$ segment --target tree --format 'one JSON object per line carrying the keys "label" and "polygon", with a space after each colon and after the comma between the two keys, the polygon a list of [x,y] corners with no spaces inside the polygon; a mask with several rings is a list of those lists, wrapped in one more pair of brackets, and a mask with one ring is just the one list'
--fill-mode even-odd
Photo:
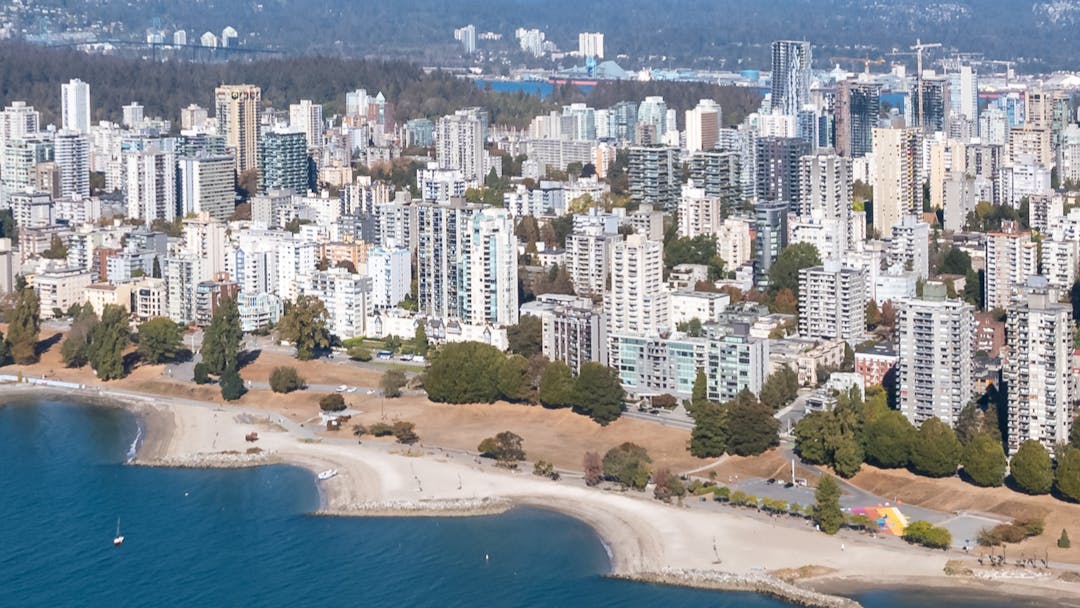
{"label": "tree", "polygon": [[507,328],[507,337],[510,352],[522,355],[527,358],[542,352],[542,323],[540,318],[532,315],[522,315],[517,324]]}
{"label": "tree", "polygon": [[123,351],[128,346],[130,339],[129,321],[127,311],[119,305],[109,304],[104,306],[100,322],[94,326],[90,333],[90,344],[88,354],[88,362],[95,371],[98,378],[105,381],[122,378],[125,373],[123,358]]}
{"label": "tree", "polygon": [[876,466],[884,468],[898,468],[907,466],[910,459],[911,447],[916,430],[904,416],[896,411],[890,411],[863,425],[863,436],[866,460]]}
{"label": "tree", "polygon": [[779,421],[773,417],[772,409],[758,402],[750,391],[744,388],[736,398],[728,404],[727,422],[728,432],[728,451],[733,454],[743,456],[758,455],[779,443]]}
{"label": "tree", "polygon": [[1060,495],[1074,502],[1080,502],[1080,449],[1067,447],[1063,456],[1059,459],[1055,473],[1055,481],[1054,488]]}
{"label": "tree", "polygon": [[138,351],[143,360],[149,364],[157,364],[174,360],[182,348],[183,336],[183,327],[166,317],[156,317],[140,324],[137,328]]}
{"label": "tree", "polygon": [[728,447],[729,434],[727,418],[728,407],[707,401],[694,407],[691,415],[694,420],[694,427],[691,433],[690,450],[691,454],[700,458],[713,458],[722,456],[726,451]]}
{"label": "tree", "polygon": [[320,398],[319,402],[320,408],[324,411],[342,411],[347,407],[343,396],[339,393],[330,393]]}
{"label": "tree", "polygon": [[598,485],[602,481],[603,475],[603,470],[601,458],[597,452],[588,451],[584,454],[583,461],[584,482],[590,487]]}
{"label": "tree", "polygon": [[935,417],[931,417],[922,423],[912,444],[910,464],[913,471],[918,474],[931,477],[945,477],[954,475],[960,462],[961,446],[952,429],[939,419]]}
{"label": "tree", "polygon": [[708,402],[708,397],[707,392],[708,388],[707,383],[707,377],[703,369],[698,369],[692,389],[692,394],[688,410],[692,410]]}
{"label": "tree", "polygon": [[211,380],[208,373],[208,369],[205,363],[200,362],[195,364],[193,371],[193,380],[195,383],[200,385],[209,383]]}
{"label": "tree", "polygon": [[984,487],[995,487],[1003,484],[1007,463],[1002,445],[988,434],[980,433],[973,438],[963,449],[961,461],[964,475],[976,485]]}
{"label": "tree", "polygon": [[953,246],[943,257],[939,270],[939,274],[966,275],[972,269],[971,260],[969,254],[962,250]]}
{"label": "tree", "polygon": [[68,252],[67,248],[62,239],[58,236],[53,236],[48,249],[41,253],[41,257],[54,260],[65,259],[67,258]]}
{"label": "tree", "polygon": [[11,350],[9,341],[4,336],[2,332],[0,332],[0,366],[11,364]]}
{"label": "tree", "polygon": [[506,356],[494,346],[477,342],[460,342],[446,344],[439,348],[432,356],[430,365],[424,376],[424,385],[430,399],[435,402],[452,403],[492,403],[502,397],[498,385],[498,380],[500,369]]}
{"label": "tree", "polygon": [[90,341],[91,332],[98,322],[97,316],[91,310],[92,316],[82,318],[74,322],[61,345],[61,357],[67,367],[72,368],[84,367],[89,361]]}
{"label": "tree", "polygon": [[784,365],[767,378],[760,391],[760,401],[775,411],[780,409],[792,402],[797,397],[798,385],[798,375],[790,366]]}
{"label": "tree", "polygon": [[788,289],[795,294],[799,293],[799,272],[804,268],[820,265],[821,261],[817,248],[812,244],[803,242],[790,245],[783,249],[772,265],[769,270],[769,277],[770,289],[774,292],[779,292],[784,289]]}
{"label": "tree", "polygon": [[545,368],[541,377],[538,396],[541,404],[545,407],[554,408],[571,407],[573,403],[575,382],[569,367],[563,361],[554,361]]}
{"label": "tree", "polygon": [[505,431],[484,439],[477,448],[482,456],[496,459],[501,465],[506,466],[525,460],[526,454],[523,448],[523,438],[511,431]]}
{"label": "tree", "polygon": [[626,442],[620,445],[610,449],[603,458],[603,476],[626,487],[643,490],[649,481],[651,460],[645,448],[630,442]]}
{"label": "tree", "polygon": [[1013,481],[1019,490],[1031,494],[1046,494],[1051,490],[1054,479],[1052,464],[1049,453],[1040,442],[1033,440],[1027,440],[1021,444],[1010,463],[1010,473]]}
{"label": "tree", "polygon": [[11,344],[11,354],[16,364],[23,365],[35,363],[38,359],[37,344],[40,328],[40,301],[35,290],[29,287],[25,287],[20,290],[8,329],[8,339]]}
{"label": "tree", "polygon": [[219,381],[222,397],[227,401],[234,401],[240,399],[247,391],[243,381],[236,369],[230,368],[224,371],[220,376]]}
{"label": "tree", "polygon": [[837,533],[845,520],[840,505],[840,489],[836,481],[830,475],[826,474],[820,478],[815,494],[815,502],[812,513],[812,518],[815,524],[824,532],[831,535]]}
{"label": "tree", "polygon": [[574,386],[572,397],[574,411],[587,416],[604,426],[617,419],[621,414],[625,394],[616,371],[598,362],[590,361],[583,364]]}
{"label": "tree", "polygon": [[280,393],[289,393],[293,391],[303,389],[306,385],[305,380],[297,371],[294,367],[284,366],[280,366],[273,369],[269,378],[270,387],[273,392]]}
{"label": "tree", "polygon": [[1057,546],[1063,549],[1067,549],[1071,547],[1071,543],[1068,535],[1065,529],[1062,529],[1061,534],[1057,542]]}
{"label": "tree", "polygon": [[871,298],[866,304],[865,313],[865,322],[868,329],[876,328],[879,325],[881,316],[875,300]]}
{"label": "tree", "polygon": [[296,349],[296,358],[300,360],[309,360],[315,357],[318,351],[328,348],[330,344],[330,335],[328,327],[329,314],[321,299],[313,295],[302,295],[297,297],[295,301],[288,309],[282,317],[279,323],[278,328],[281,339],[293,343]]}
{"label": "tree", "polygon": [[240,345],[243,334],[240,324],[239,314],[236,301],[232,298],[224,298],[220,302],[212,317],[211,322],[205,331],[202,343],[202,360],[210,374],[222,375],[226,370],[237,370]]}
{"label": "tree", "polygon": [[965,446],[969,443],[983,430],[983,416],[976,401],[972,401],[962,408],[954,425],[954,430],[960,443]]}
{"label": "tree", "polygon": [[673,498],[681,499],[686,493],[687,489],[677,475],[672,474],[670,470],[666,468],[659,468],[653,476],[654,490],[654,498],[668,503]]}
{"label": "tree", "polygon": [[829,411],[814,411],[802,418],[794,427],[795,443],[795,451],[803,461],[812,464],[823,465],[832,463],[832,452],[830,447],[835,441],[835,437],[838,433],[835,417]]}
{"label": "tree", "polygon": [[841,435],[833,447],[833,468],[838,475],[845,478],[851,478],[860,471],[865,455],[861,444],[853,435]]}
{"label": "tree", "polygon": [[401,389],[407,385],[407,377],[401,370],[391,369],[384,373],[380,381],[380,386],[385,397],[390,398],[398,398],[401,394]]}
{"label": "tree", "polygon": [[413,347],[416,353],[426,357],[430,348],[430,344],[427,336],[425,327],[423,323],[418,323],[414,332]]}
{"label": "tree", "polygon": [[496,385],[502,398],[508,401],[515,402],[527,401],[532,397],[531,390],[531,384],[527,378],[528,370],[528,360],[517,354],[503,358],[497,369]]}
{"label": "tree", "polygon": [[882,304],[881,311],[881,320],[880,325],[891,330],[895,328],[896,324],[896,310],[894,305],[891,300],[887,300]]}

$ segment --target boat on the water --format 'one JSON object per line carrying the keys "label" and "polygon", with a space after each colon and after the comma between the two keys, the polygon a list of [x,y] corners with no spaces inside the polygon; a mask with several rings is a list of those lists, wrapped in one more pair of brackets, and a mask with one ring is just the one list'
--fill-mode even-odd
{"label": "boat on the water", "polygon": [[118,517],[117,524],[116,535],[113,541],[114,546],[120,546],[124,541],[124,537],[120,531],[120,520]]}
{"label": "boat on the water", "polygon": [[328,469],[317,474],[318,480],[327,480],[337,475],[337,469]]}

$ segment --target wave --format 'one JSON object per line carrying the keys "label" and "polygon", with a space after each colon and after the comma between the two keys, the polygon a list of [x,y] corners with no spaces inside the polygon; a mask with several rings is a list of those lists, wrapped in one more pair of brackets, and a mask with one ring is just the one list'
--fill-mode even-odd
{"label": "wave", "polygon": [[126,454],[126,463],[128,464],[132,463],[135,459],[139,442],[142,436],[143,430],[143,425],[140,421],[137,426],[137,432],[135,437],[129,447]]}

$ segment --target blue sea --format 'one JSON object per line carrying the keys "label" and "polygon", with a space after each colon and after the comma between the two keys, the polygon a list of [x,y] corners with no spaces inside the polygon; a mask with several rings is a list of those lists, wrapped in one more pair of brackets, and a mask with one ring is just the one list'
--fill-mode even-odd
{"label": "blue sea", "polygon": [[[606,578],[610,560],[599,538],[583,523],[549,511],[519,508],[500,516],[444,519],[428,518],[377,519],[313,517],[320,500],[313,475],[303,469],[281,466],[236,470],[159,469],[123,465],[140,428],[138,418],[122,410],[41,401],[0,406],[0,606],[464,606],[507,607],[530,606],[620,606],[781,607],[782,603],[752,594],[715,592],[642,584]],[[898,591],[881,591],[857,596],[867,607],[948,606],[993,607],[984,600],[961,603]],[[118,518],[127,541],[119,549],[111,546]]]}

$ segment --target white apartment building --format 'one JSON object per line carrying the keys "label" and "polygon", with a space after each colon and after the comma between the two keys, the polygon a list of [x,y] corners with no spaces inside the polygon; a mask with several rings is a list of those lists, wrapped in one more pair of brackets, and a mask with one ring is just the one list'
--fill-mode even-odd
{"label": "white apartment building", "polygon": [[334,267],[324,271],[313,271],[308,276],[308,282],[304,290],[305,295],[313,295],[322,300],[328,312],[328,326],[330,333],[342,340],[366,335],[366,318],[371,313],[370,298],[372,280],[368,277],[350,272],[346,268]]}
{"label": "white apartment building", "polygon": [[322,146],[324,129],[323,120],[323,108],[321,104],[315,104],[310,100],[302,100],[297,104],[289,104],[289,128],[304,132],[308,148],[317,148]]}
{"label": "white apartment building", "polygon": [[876,128],[872,130],[874,175],[873,180],[874,203],[872,224],[880,234],[890,234],[893,226],[901,221],[902,216],[921,211],[921,182],[919,178],[920,160],[919,129]]}
{"label": "white apartment building", "polygon": [[722,126],[722,111],[719,105],[714,100],[700,100],[696,107],[685,112],[686,146],[687,151],[692,154],[698,152],[709,151],[716,147],[719,141],[719,133]]}
{"label": "white apartment building", "polygon": [[234,174],[234,159],[228,156],[179,157],[177,164],[178,190],[180,209],[183,215],[206,212],[215,219],[226,220],[232,215],[235,207]]}
{"label": "white apartment building", "polygon": [[1032,241],[1030,232],[1020,230],[1016,223],[1005,221],[1000,231],[986,234],[985,309],[990,310],[997,308],[1006,309],[1010,305],[1015,289],[1023,285],[1029,276],[1038,274],[1038,245]]}
{"label": "white apartment building", "polygon": [[925,285],[923,298],[896,301],[897,319],[896,328],[898,361],[897,372],[897,397],[900,411],[912,424],[917,425],[932,417],[937,417],[950,426],[954,425],[961,410],[974,396],[973,367],[975,325],[972,305],[958,300],[946,300],[944,284],[931,282]]}
{"label": "white apartment building", "polygon": [[742,219],[726,218],[720,224],[716,232],[717,254],[725,262],[725,270],[734,270],[751,259],[753,254],[750,232],[750,223]]}
{"label": "white apartment building", "polygon": [[161,219],[171,221],[177,217],[176,184],[176,162],[174,153],[154,149],[138,152],[131,152],[124,155],[125,178],[125,199],[128,217],[132,219],[142,219],[148,227],[154,220]]}
{"label": "white apartment building", "polygon": [[622,238],[617,234],[606,232],[602,224],[590,224],[575,229],[567,236],[565,250],[566,269],[571,278],[575,291],[578,295],[598,297],[605,292],[613,244]]}
{"label": "white apartment building", "polygon": [[440,168],[459,170],[468,184],[478,184],[483,182],[490,168],[490,163],[484,145],[484,122],[477,112],[466,110],[459,110],[455,114],[442,117],[437,121],[434,135],[437,161]]}
{"label": "white apartment building", "polygon": [[53,137],[54,155],[55,163],[60,173],[59,196],[66,197],[76,195],[85,198],[90,196],[89,178],[90,174],[90,141],[85,132],[73,131],[60,131]]}
{"label": "white apartment building", "polygon": [[930,229],[929,224],[920,220],[918,216],[910,215],[905,215],[899,223],[893,226],[891,239],[889,245],[889,261],[891,265],[900,266],[905,271],[915,272],[919,278],[925,281],[929,275],[929,241]]}
{"label": "white apartment building", "polygon": [[90,89],[88,84],[78,79],[73,79],[66,83],[61,85],[61,129],[70,130],[88,134],[92,118],[90,96]]}
{"label": "white apartment building", "polygon": [[1046,278],[1050,287],[1066,293],[1077,280],[1077,268],[1080,263],[1080,243],[1073,239],[1064,238],[1064,231],[1056,227],[1041,243],[1041,260],[1042,276]]}
{"label": "white apartment building", "polygon": [[88,271],[81,269],[47,269],[34,277],[34,288],[39,298],[40,306],[40,318],[45,319],[53,318],[55,310],[65,313],[72,305],[83,301],[84,289],[92,283],[92,274]]}
{"label": "white apartment building", "polygon": [[721,198],[708,196],[704,188],[696,187],[692,182],[683,186],[678,205],[678,236],[684,238],[693,238],[698,236],[715,234],[718,230],[722,221],[722,214],[723,202]]}
{"label": "white apartment building", "polygon": [[861,269],[845,267],[838,260],[827,260],[824,265],[805,268],[800,271],[799,286],[799,334],[804,338],[827,339],[842,339],[853,345],[865,340],[865,313],[868,290],[866,273]]}
{"label": "white apartment building", "polygon": [[663,278],[664,267],[662,242],[648,240],[644,235],[634,234],[613,243],[610,267],[610,287],[606,292],[604,305],[608,323],[608,335],[654,336],[672,328],[670,317],[670,296]]}
{"label": "white apartment building", "polygon": [[377,311],[395,307],[410,294],[411,273],[410,252],[405,248],[398,248],[388,249],[380,247],[375,247],[368,250],[367,255],[367,275],[371,280],[371,290],[369,300],[370,308]]}
{"label": "white apartment building", "polygon": [[1008,387],[1007,445],[1009,454],[1013,454],[1025,440],[1037,440],[1052,451],[1056,445],[1068,442],[1072,424],[1074,400],[1072,338],[1074,327],[1070,304],[1058,302],[1056,290],[1048,289],[1045,280],[1034,276],[1019,298],[1007,311],[1007,349],[1003,361],[1003,377]]}

